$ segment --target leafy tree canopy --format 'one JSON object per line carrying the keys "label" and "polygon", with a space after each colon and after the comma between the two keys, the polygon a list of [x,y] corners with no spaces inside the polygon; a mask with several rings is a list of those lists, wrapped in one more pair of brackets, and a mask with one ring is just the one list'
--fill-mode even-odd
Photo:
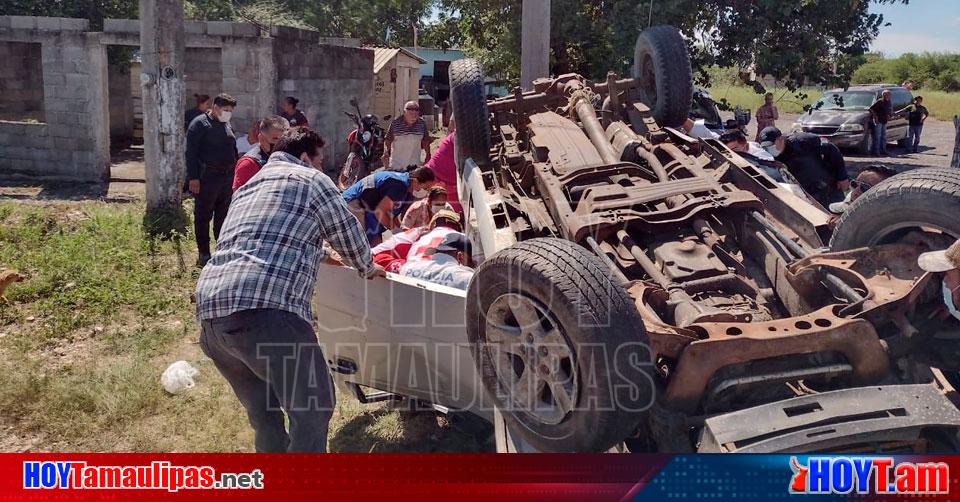
{"label": "leafy tree canopy", "polygon": [[[759,75],[771,75],[792,89],[807,80],[828,85],[841,85],[849,81],[853,72],[864,60],[864,54],[884,23],[882,16],[868,12],[871,0],[552,0],[551,39],[551,69],[556,74],[572,71],[600,79],[609,70],[627,75],[632,63],[636,34],[647,25],[667,24],[677,26],[688,39],[695,68],[704,68],[712,66],[751,68]],[[520,0],[436,0],[446,15],[428,29],[442,31],[448,44],[461,46],[485,63],[489,71],[515,83],[519,75],[520,29]],[[876,3],[906,3],[910,0],[872,0]],[[707,74],[700,72],[699,82],[706,85]]]}

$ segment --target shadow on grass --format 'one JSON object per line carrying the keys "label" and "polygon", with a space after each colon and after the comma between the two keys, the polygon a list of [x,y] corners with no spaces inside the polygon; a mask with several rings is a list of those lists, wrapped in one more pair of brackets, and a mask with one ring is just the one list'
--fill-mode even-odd
{"label": "shadow on grass", "polygon": [[380,453],[397,452],[420,453],[466,452],[493,452],[493,426],[472,414],[465,413],[446,415],[433,411],[410,411],[387,407],[361,413],[349,420],[334,432],[329,441],[329,451],[343,453]]}

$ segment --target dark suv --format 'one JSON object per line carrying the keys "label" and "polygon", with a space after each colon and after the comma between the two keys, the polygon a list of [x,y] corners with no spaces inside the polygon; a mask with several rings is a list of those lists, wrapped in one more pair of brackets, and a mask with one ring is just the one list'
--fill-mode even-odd
{"label": "dark suv", "polygon": [[[900,86],[877,84],[871,85],[854,86],[847,89],[834,89],[825,92],[806,114],[801,115],[793,125],[793,132],[803,131],[816,134],[842,148],[855,148],[862,153],[869,153],[873,141],[870,132],[871,115],[868,109],[881,95],[884,90],[890,90],[892,94],[892,108],[895,112],[904,108],[912,102],[913,97],[910,91]],[[887,140],[891,142],[895,141],[902,146],[905,142],[908,128],[906,112],[892,115],[887,125]]]}

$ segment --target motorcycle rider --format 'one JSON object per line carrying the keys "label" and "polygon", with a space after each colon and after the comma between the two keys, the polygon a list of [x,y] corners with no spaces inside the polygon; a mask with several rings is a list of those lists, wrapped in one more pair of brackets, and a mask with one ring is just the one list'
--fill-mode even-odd
{"label": "motorcycle rider", "polygon": [[851,185],[843,157],[838,148],[831,143],[822,141],[820,137],[814,134],[803,132],[794,133],[786,138],[777,127],[767,127],[760,132],[760,146],[767,150],[773,157],[787,166],[790,172],[798,181],[803,189],[825,208],[834,202],[840,201]]}

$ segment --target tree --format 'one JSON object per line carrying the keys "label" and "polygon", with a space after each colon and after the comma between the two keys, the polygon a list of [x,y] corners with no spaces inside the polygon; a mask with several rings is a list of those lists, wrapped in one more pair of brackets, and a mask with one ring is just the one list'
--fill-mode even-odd
{"label": "tree", "polygon": [[362,2],[339,0],[329,0],[318,2],[303,2],[291,0],[235,0],[228,2],[221,0],[187,0],[187,17],[197,19],[247,21],[264,25],[279,24],[316,30],[324,36],[358,38],[365,44],[398,46],[413,45],[414,29],[423,30],[426,26],[425,21],[435,0],[373,0]]}
{"label": "tree", "polygon": [[[650,21],[652,25],[669,24],[678,27],[688,38],[695,68],[705,68],[712,66],[751,68],[759,75],[771,75],[793,89],[807,80],[828,85],[839,85],[849,81],[853,71],[862,63],[867,49],[883,24],[882,16],[869,13],[870,0],[553,0],[551,27],[551,67],[556,74],[572,71],[601,79],[609,69],[626,75],[632,63],[634,43],[638,32]],[[491,73],[513,82],[519,75],[520,2],[508,0],[437,0],[439,6],[447,13],[446,26],[455,18],[460,30],[456,42],[483,62]],[[876,3],[905,3],[909,0],[872,0]],[[699,81],[706,85],[707,74],[701,71]]]}
{"label": "tree", "polygon": [[103,19],[108,18],[124,19],[137,17],[138,2],[130,0],[0,0],[0,14],[7,15],[42,16],[77,18],[90,19],[92,29],[97,30],[102,29]]}

